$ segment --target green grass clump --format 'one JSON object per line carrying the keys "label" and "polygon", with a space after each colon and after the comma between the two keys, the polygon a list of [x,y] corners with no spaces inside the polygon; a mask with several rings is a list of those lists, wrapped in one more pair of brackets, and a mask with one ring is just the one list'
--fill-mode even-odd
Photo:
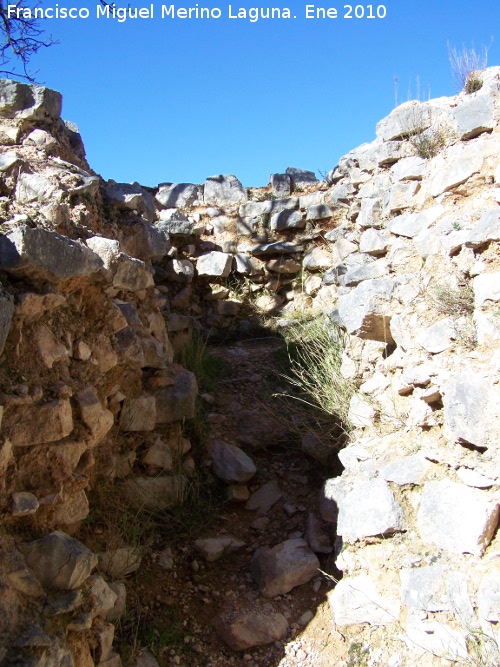
{"label": "green grass clump", "polygon": [[321,317],[310,321],[296,323],[284,331],[288,354],[289,368],[282,375],[295,391],[292,397],[341,422],[345,428],[349,427],[348,413],[350,400],[355,390],[354,385],[343,377],[340,371],[342,360],[342,352],[347,342],[345,332],[335,325]]}

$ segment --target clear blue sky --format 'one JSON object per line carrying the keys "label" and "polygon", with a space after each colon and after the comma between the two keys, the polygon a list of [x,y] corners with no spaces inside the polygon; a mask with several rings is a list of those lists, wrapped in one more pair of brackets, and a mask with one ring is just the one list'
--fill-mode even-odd
{"label": "clear blue sky", "polygon": [[[92,0],[58,0],[60,6],[89,7],[91,19],[43,20],[43,27],[61,43],[39,53],[34,62],[40,80],[63,93],[63,117],[79,125],[91,167],[104,177],[126,182],[134,180],[153,186],[160,182],[203,182],[206,177],[218,173],[235,173],[246,186],[266,186],[270,173],[284,171],[288,165],[327,173],[342,155],[363,142],[375,139],[375,124],[395,107],[395,75],[399,81],[399,102],[416,96],[418,77],[423,98],[455,94],[447,53],[447,41],[458,47],[488,45],[500,23],[499,0],[386,0],[386,19],[344,19],[344,4],[315,4],[338,8],[338,19],[305,19],[305,8],[312,0],[270,3],[278,8],[288,7],[296,18],[252,21],[227,18],[229,5],[217,0],[199,6],[220,8],[223,16],[217,20],[161,18],[162,2],[155,2],[155,19],[118,21],[95,17],[96,5]],[[489,65],[499,64],[500,43],[494,41],[489,52]],[[244,0],[232,4],[234,15],[239,7],[255,7],[258,3]],[[131,7],[150,7],[149,2],[131,2]],[[55,7],[55,1],[42,0],[43,7]]]}

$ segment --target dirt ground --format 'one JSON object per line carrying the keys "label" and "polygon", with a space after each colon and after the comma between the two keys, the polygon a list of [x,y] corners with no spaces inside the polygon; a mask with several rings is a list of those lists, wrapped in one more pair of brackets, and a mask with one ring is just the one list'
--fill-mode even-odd
{"label": "dirt ground", "polygon": [[[258,547],[275,545],[287,539],[304,536],[309,512],[319,517],[319,491],[325,478],[333,473],[301,451],[292,437],[287,442],[279,419],[275,432],[267,432],[268,440],[276,439],[277,445],[263,448],[245,447],[258,469],[248,486],[251,493],[270,480],[277,480],[282,496],[264,516],[259,517],[240,502],[226,502],[208,519],[205,527],[186,536],[183,526],[179,526],[179,536],[166,527],[165,536],[155,534],[146,548],[139,571],[126,580],[128,614],[117,626],[116,645],[124,664],[133,664],[144,649],[151,651],[161,666],[174,664],[186,667],[223,667],[227,665],[278,667],[316,667],[353,664],[341,635],[334,630],[327,595],[339,573],[335,569],[333,555],[320,555],[321,570],[310,582],[294,589],[289,594],[268,599],[262,597],[250,572],[250,560]],[[209,353],[224,360],[223,375],[205,398],[207,421],[209,425],[206,442],[216,437],[239,446],[238,434],[248,436],[248,424],[242,423],[241,414],[255,414],[255,434],[250,430],[250,440],[259,438],[259,414],[272,431],[272,420],[266,406],[272,406],[273,394],[283,389],[277,369],[277,360],[283,352],[283,341],[276,337],[237,342],[228,346],[212,348]],[[233,651],[220,640],[212,626],[213,619],[226,608],[237,609],[256,609],[279,612],[287,618],[290,628],[288,636],[280,642],[240,652]],[[213,562],[206,562],[194,547],[195,537],[213,537],[229,534],[243,541],[244,547]],[[209,463],[201,457],[201,465]],[[332,526],[325,525],[331,534]]]}

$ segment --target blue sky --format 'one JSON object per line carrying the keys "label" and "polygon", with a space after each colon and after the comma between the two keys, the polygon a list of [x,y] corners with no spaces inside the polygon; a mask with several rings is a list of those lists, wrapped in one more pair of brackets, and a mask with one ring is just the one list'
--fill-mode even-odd
{"label": "blue sky", "polygon": [[[346,19],[343,4],[319,2],[315,7],[336,7],[338,19],[305,19],[305,8],[312,0],[273,2],[268,6],[291,8],[292,19],[250,21],[228,18],[228,5],[236,15],[238,8],[256,7],[258,2],[244,1],[224,4],[222,0],[198,1],[199,6],[221,8],[221,19],[161,19],[161,2],[154,2],[155,19],[117,20],[96,17],[95,0],[59,0],[59,6],[88,7],[91,18],[70,20],[45,19],[41,25],[60,43],[39,53],[32,63],[39,70],[38,79],[63,93],[63,117],[78,124],[83,137],[90,166],[104,177],[126,182],[136,180],[151,187],[161,182],[203,182],[208,175],[234,172],[246,186],[266,186],[270,174],[294,166],[324,173],[331,169],[342,155],[363,142],[375,139],[375,123],[395,108],[395,75],[398,79],[398,101],[415,98],[420,80],[420,99],[455,94],[447,52],[447,42],[459,48],[489,44],[500,22],[499,0],[387,0],[385,19]],[[494,41],[489,50],[489,65],[500,64],[500,45]],[[150,2],[131,2],[132,7],[150,7]],[[55,7],[55,1],[43,0],[42,7]],[[194,8],[196,2],[175,5]]]}

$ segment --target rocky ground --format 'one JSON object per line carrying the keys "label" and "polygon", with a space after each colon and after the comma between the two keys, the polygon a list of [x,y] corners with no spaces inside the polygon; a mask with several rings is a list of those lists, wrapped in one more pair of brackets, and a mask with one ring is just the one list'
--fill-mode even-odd
{"label": "rocky ground", "polygon": [[[254,509],[248,509],[246,501],[228,501],[212,515],[210,524],[200,531],[199,537],[220,540],[222,545],[208,552],[203,540],[179,536],[166,524],[167,536],[155,538],[145,551],[141,568],[126,581],[130,612],[117,634],[121,641],[121,656],[138,665],[153,664],[152,653],[160,665],[176,664],[185,666],[222,667],[226,665],[252,665],[284,667],[342,664],[342,656],[348,649],[331,626],[331,611],[325,595],[333,585],[331,576],[338,576],[330,554],[324,552],[305,574],[308,581],[285,594],[267,598],[263,596],[251,572],[252,557],[258,549],[301,538],[314,539],[308,520],[319,517],[319,493],[324,478],[315,461],[304,456],[290,434],[287,440],[283,421],[276,419],[279,401],[271,395],[283,390],[283,380],[279,377],[277,361],[283,356],[284,342],[270,337],[211,348],[209,353],[224,361],[224,373],[210,395],[203,394],[210,425],[209,441],[236,442],[239,428],[241,438],[242,412],[251,408],[256,414],[254,422],[245,420],[246,438],[254,445],[245,447],[258,470],[246,485],[231,486],[232,492],[254,501]],[[278,620],[275,630],[280,638],[265,646],[232,651],[221,637],[237,642],[241,640],[239,632],[231,623],[234,617],[264,619],[267,631],[280,617],[284,618],[283,628]],[[267,426],[266,447],[261,447],[258,438],[263,423]],[[304,575],[297,571],[292,562],[286,575],[291,580]],[[253,624],[249,641],[258,640],[260,630]],[[330,528],[327,543],[325,551],[331,550],[332,532]],[[215,618],[223,619],[216,632],[213,623]],[[100,533],[95,539],[107,541],[106,533]],[[268,444],[273,435],[277,439],[274,446]]]}

